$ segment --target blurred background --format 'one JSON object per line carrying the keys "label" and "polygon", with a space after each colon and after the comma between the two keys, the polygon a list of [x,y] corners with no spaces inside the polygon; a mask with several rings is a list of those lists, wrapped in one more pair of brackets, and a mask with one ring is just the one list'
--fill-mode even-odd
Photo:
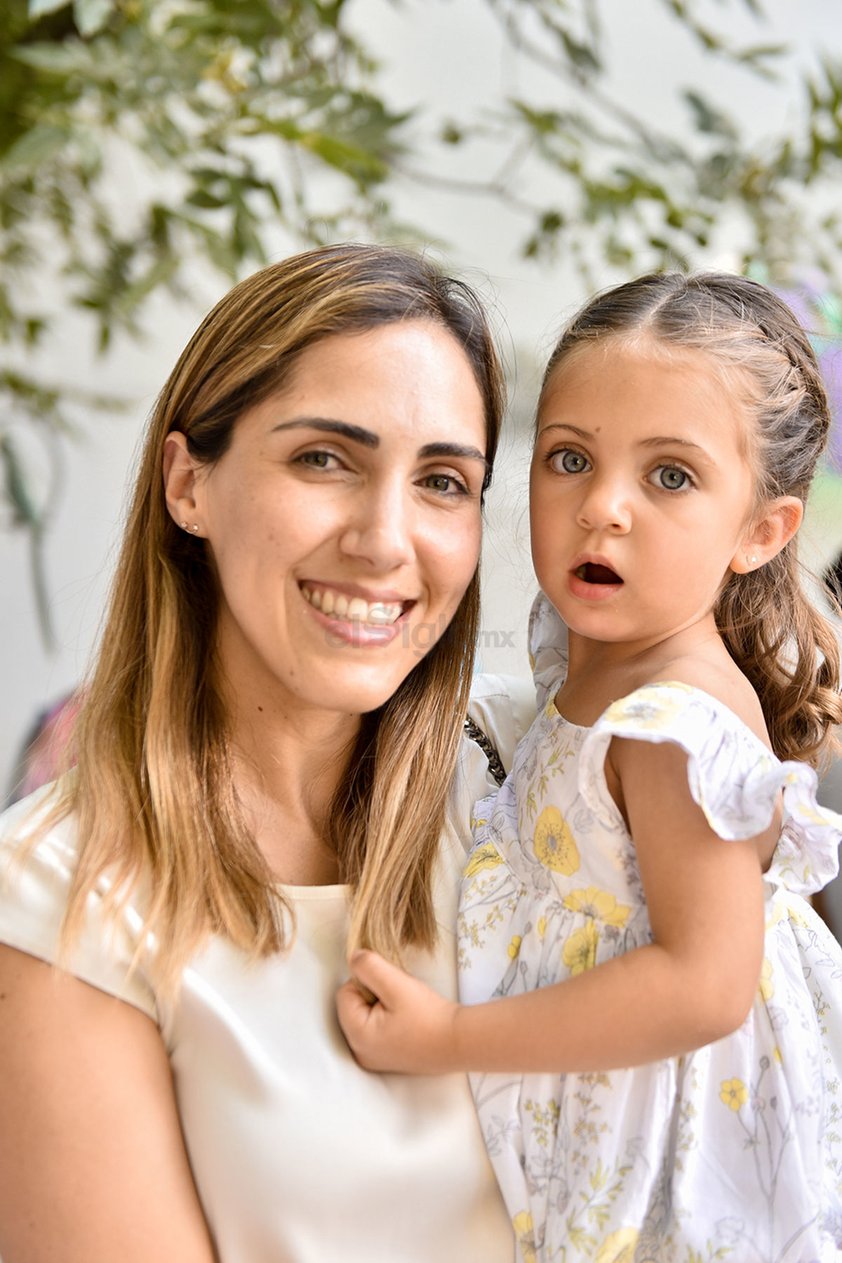
{"label": "blurred background", "polygon": [[[559,327],[590,292],[653,267],[718,267],[749,273],[785,292],[814,337],[833,395],[842,396],[842,246],[842,8],[823,0],[486,0],[4,0],[0,22],[0,796],[11,787],[22,742],[35,723],[79,682],[96,640],[138,438],[156,394],[196,323],[237,278],[308,243],[350,238],[392,240],[424,247],[478,287],[494,310],[513,395],[508,430],[488,510],[480,661],[486,669],[525,674],[525,621],[535,585],[529,558],[525,486],[530,427],[541,367]],[[821,580],[842,552],[842,420],[837,420],[834,445],[809,508],[804,553],[822,600]],[[826,796],[842,809],[838,769],[827,782]]]}

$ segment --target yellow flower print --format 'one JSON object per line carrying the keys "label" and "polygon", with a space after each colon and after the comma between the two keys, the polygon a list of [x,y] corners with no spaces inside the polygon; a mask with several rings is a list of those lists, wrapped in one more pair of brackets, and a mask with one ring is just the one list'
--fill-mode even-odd
{"label": "yellow flower print", "polygon": [[773,928],[788,916],[785,908],[778,899],[774,898],[772,903],[769,917],[766,923],[766,929]]}
{"label": "yellow flower print", "polygon": [[758,986],[759,994],[763,1001],[767,1001],[771,999],[774,994],[774,983],[772,980],[773,971],[771,962],[768,958],[764,958],[761,969],[760,978]]}
{"label": "yellow flower print", "polygon": [[499,866],[503,861],[502,857],[492,842],[486,842],[473,851],[464,870],[464,877],[470,877],[481,871]]}
{"label": "yellow flower print", "polygon": [[[610,723],[632,721],[636,727],[645,730],[660,731],[669,727],[675,717],[684,709],[681,701],[667,701],[662,690],[665,686],[659,685],[654,701],[648,696],[645,688],[612,704],[605,712],[605,719]],[[676,682],[668,682],[667,687],[684,692],[692,692],[692,687]]]}
{"label": "yellow flower print", "polygon": [[512,1222],[520,1252],[524,1263],[537,1263],[537,1253],[534,1238],[534,1227],[532,1215],[527,1211],[522,1211],[513,1217]]}
{"label": "yellow flower print", "polygon": [[596,1257],[595,1263],[633,1263],[635,1249],[639,1236],[639,1231],[634,1228],[622,1228],[611,1233],[603,1242]]}
{"label": "yellow flower print", "polygon": [[748,1090],[744,1082],[737,1078],[721,1082],[720,1099],[733,1111],[738,1111],[748,1098]]}
{"label": "yellow flower print", "polygon": [[581,912],[592,918],[616,927],[622,927],[626,924],[630,911],[629,907],[618,903],[613,895],[594,886],[584,889],[575,890],[564,898],[564,906],[573,912]]}
{"label": "yellow flower print", "polygon": [[541,940],[545,937],[547,921],[545,916],[541,916],[538,921],[536,927],[538,935]]}
{"label": "yellow flower print", "polygon": [[783,1059],[782,1054],[780,1048],[776,1046],[773,1053],[774,1060],[779,1064],[783,1064]]}
{"label": "yellow flower print", "polygon": [[512,960],[516,959],[519,954],[522,942],[522,936],[518,935],[514,935],[509,944],[507,949],[508,955]]}
{"label": "yellow flower print", "polygon": [[594,967],[596,963],[596,956],[599,939],[599,933],[593,921],[588,921],[585,926],[575,931],[569,936],[564,945],[562,956],[564,963],[569,969],[572,977]]}
{"label": "yellow flower print", "polygon": [[569,826],[558,809],[550,806],[543,810],[536,823],[534,833],[534,848],[536,856],[542,865],[554,871],[568,876],[577,871],[580,865],[579,852]]}

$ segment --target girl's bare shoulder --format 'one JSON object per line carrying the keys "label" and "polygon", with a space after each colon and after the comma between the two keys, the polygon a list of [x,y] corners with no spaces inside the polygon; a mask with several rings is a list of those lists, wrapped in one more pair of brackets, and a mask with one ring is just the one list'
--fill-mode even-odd
{"label": "girl's bare shoulder", "polygon": [[658,673],[648,683],[673,681],[701,690],[720,702],[733,713],[766,745],[770,744],[767,728],[758,696],[752,684],[726,652],[722,655],[712,654],[704,656],[680,656],[662,666]]}

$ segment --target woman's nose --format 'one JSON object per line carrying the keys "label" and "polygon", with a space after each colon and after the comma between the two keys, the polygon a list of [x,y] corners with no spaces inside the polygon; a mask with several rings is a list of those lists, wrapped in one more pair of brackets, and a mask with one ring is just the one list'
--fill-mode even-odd
{"label": "woman's nose", "polygon": [[413,530],[413,508],[409,491],[401,486],[388,485],[377,489],[369,488],[361,492],[355,502],[347,523],[341,535],[340,546],[344,555],[358,560],[383,573],[396,569],[411,562],[414,557]]}
{"label": "woman's nose", "polygon": [[631,508],[627,487],[620,479],[594,478],[589,483],[581,501],[577,514],[577,523],[590,530],[607,530],[616,533],[626,533],[631,527]]}

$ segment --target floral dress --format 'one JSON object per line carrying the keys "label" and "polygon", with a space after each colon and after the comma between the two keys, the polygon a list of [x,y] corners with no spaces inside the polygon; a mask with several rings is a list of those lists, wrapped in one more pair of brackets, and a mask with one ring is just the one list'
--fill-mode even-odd
{"label": "floral dress", "polygon": [[689,1055],[611,1073],[474,1075],[472,1082],[484,1136],[514,1224],[522,1263],[709,1263],[809,1263],[842,1259],[842,949],[803,897],[836,875],[842,817],[816,805],[816,776],[805,764],[779,761],[725,705],[702,691],[679,683],[651,684],[612,704],[591,729],[569,724],[551,701],[565,674],[564,647],[546,645],[547,631],[561,635],[557,617],[542,597],[533,614],[539,690],[547,695],[537,719],[517,749],[511,773],[497,795],[478,803],[474,847],[466,869],[458,923],[461,997],[468,1004],[549,985],[652,940],[633,842],[605,784],[604,761],[612,736],[676,744],[686,752],[690,790],[715,832],[725,840],[754,836],[768,827],[777,799],[784,801],[781,837],[764,881],[766,908],[765,958],[753,1010],[738,1031]]}

